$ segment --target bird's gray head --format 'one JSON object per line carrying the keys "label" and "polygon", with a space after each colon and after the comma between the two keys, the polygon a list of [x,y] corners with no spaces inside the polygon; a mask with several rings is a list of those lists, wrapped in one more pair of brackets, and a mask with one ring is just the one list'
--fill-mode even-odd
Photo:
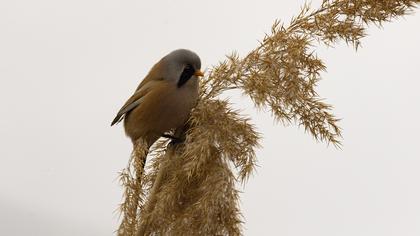
{"label": "bird's gray head", "polygon": [[162,57],[161,63],[162,63],[166,74],[165,79],[176,83],[178,87],[181,87],[191,79],[195,79],[200,76],[203,76],[203,73],[200,71],[201,67],[201,61],[198,55],[190,50],[184,49],[179,49],[170,53],[163,58]]}

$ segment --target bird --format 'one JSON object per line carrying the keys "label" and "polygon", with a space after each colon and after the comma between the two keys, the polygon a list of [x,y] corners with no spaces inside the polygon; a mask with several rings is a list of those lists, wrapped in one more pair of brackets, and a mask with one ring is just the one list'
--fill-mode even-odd
{"label": "bird", "polygon": [[147,144],[148,148],[162,136],[177,139],[166,133],[184,126],[192,109],[197,103],[199,95],[199,78],[205,76],[201,69],[201,61],[199,56],[193,51],[186,49],[177,49],[166,55],[153,66],[145,77],[140,83],[134,93],[120,109],[111,124],[112,126],[124,120],[124,127],[126,135],[129,137],[134,145],[137,141],[142,140]]}

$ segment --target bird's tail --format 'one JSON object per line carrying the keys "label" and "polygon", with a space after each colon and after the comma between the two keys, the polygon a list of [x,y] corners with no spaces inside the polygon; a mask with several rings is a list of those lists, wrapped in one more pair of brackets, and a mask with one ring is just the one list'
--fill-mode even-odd
{"label": "bird's tail", "polygon": [[123,185],[125,189],[124,194],[124,200],[120,208],[121,213],[123,217],[119,228],[117,232],[119,236],[134,235],[136,231],[138,219],[137,218],[137,213],[143,201],[143,191],[142,180],[144,173],[144,169],[147,157],[149,146],[146,141],[141,139],[133,143],[133,149],[130,161],[127,168],[121,173],[121,178]]}

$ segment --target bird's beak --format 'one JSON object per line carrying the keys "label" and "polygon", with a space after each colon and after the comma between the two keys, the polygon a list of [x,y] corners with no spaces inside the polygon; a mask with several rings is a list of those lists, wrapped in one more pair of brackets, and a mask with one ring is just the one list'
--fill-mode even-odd
{"label": "bird's beak", "polygon": [[202,71],[198,70],[196,71],[195,71],[194,75],[199,77],[203,77],[204,75],[204,73]]}

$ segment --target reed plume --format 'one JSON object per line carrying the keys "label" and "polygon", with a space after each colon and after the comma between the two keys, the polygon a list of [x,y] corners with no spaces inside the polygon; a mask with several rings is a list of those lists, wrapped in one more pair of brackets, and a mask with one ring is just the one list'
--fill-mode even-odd
{"label": "reed plume", "polygon": [[[340,147],[341,131],[338,120],[332,113],[332,107],[319,96],[315,89],[326,66],[314,51],[319,44],[330,46],[343,41],[357,49],[366,35],[366,28],[372,24],[381,26],[383,23],[413,12],[420,0],[324,0],[318,9],[312,10],[309,4],[304,4],[299,13],[287,26],[279,21],[274,22],[270,33],[265,36],[258,47],[243,57],[234,53],[212,68],[200,86],[200,98],[185,128],[175,132],[185,140],[181,143],[173,145],[162,139],[150,149],[153,158],[145,173],[138,172],[135,151],[128,167],[121,175],[125,189],[125,198],[121,208],[123,216],[118,235],[241,235],[241,227],[242,219],[238,205],[239,193],[235,186],[237,182],[245,182],[255,168],[256,164],[255,150],[258,146],[260,135],[252,124],[250,118],[241,115],[228,101],[220,99],[220,94],[227,90],[238,89],[251,98],[256,107],[270,110],[275,120],[287,124],[292,123],[302,127],[317,140]],[[147,151],[139,147],[140,152]]]}

